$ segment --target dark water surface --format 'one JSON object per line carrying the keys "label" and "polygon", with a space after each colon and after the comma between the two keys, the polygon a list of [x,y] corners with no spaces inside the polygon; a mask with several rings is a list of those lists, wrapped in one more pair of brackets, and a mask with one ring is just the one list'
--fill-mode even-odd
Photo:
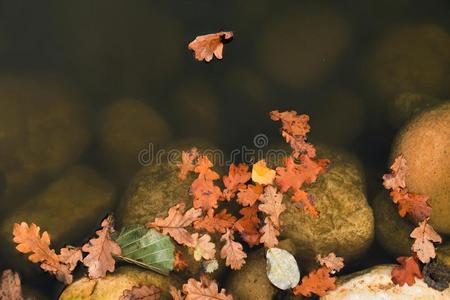
{"label": "dark water surface", "polygon": [[[271,121],[266,113],[274,109],[292,109],[311,116],[312,132],[310,136],[312,142],[337,146],[354,153],[362,162],[366,175],[368,201],[373,198],[381,186],[380,177],[386,169],[393,138],[405,118],[397,113],[394,101],[403,92],[427,95],[435,102],[449,98],[449,60],[439,60],[439,55],[446,56],[450,25],[450,2],[445,0],[417,1],[355,1],[271,1],[267,0],[223,1],[174,0],[162,1],[125,1],[113,0],[79,1],[14,1],[0,1],[0,116],[6,120],[0,129],[0,207],[0,217],[10,214],[23,200],[34,196],[72,165],[82,162],[91,166],[116,186],[116,200],[121,197],[134,168],[128,168],[127,161],[105,133],[119,131],[128,124],[116,124],[104,129],[105,109],[118,100],[128,98],[138,99],[153,108],[149,115],[152,120],[137,137],[121,137],[117,143],[144,146],[152,143],[159,147],[192,137],[204,139],[228,153],[245,145],[252,148],[254,136],[263,134],[269,139],[268,147],[280,145],[279,126]],[[215,32],[233,30],[235,35],[233,41],[225,46],[223,61],[214,60],[209,64],[195,61],[186,45],[198,35]],[[11,170],[24,168],[25,158],[18,158],[16,145],[20,145],[26,158],[46,149],[48,164],[62,159],[41,176],[39,172],[30,174],[22,188],[9,189],[7,173]],[[55,123],[68,125],[59,128],[45,127],[46,115],[60,115],[65,119],[66,108],[50,103],[42,104],[47,92],[54,98],[73,98],[80,117]],[[43,274],[41,278],[25,278],[26,283],[39,288],[49,295],[56,295],[62,286]],[[376,244],[355,269],[360,269],[389,259]],[[51,156],[60,154],[51,142],[55,140],[62,141],[65,158]],[[423,57],[423,64],[409,66],[407,58],[410,54],[414,61]],[[88,132],[71,131],[70,126],[77,122]],[[64,140],[65,135],[86,136],[75,142]],[[20,110],[24,120],[7,118]],[[123,106],[108,118],[127,113]],[[35,125],[45,129],[38,135],[30,129]],[[406,32],[414,28],[423,33],[424,37]],[[0,270],[10,264],[0,257]],[[8,99],[22,99],[16,108]],[[399,61],[400,67],[392,70],[387,66]],[[394,53],[389,59],[383,59],[390,51]],[[117,166],[111,162],[110,156],[115,157]],[[441,43],[441,35],[448,40]]]}

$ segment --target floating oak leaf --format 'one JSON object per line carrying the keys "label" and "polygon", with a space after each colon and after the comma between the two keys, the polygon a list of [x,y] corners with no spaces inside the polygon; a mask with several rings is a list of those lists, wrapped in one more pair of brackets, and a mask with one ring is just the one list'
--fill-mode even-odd
{"label": "floating oak leaf", "polygon": [[110,235],[113,231],[112,216],[110,215],[102,221],[100,230],[96,231],[98,237],[90,239],[88,243],[84,244],[82,248],[82,252],[90,253],[84,258],[83,263],[88,269],[89,277],[93,279],[104,277],[108,271],[112,273],[115,269],[115,261],[114,256],[120,256],[122,252],[119,244],[112,239]]}
{"label": "floating oak leaf", "polygon": [[319,216],[319,212],[316,208],[314,202],[315,198],[314,197],[303,190],[297,190],[292,196],[291,198],[297,208],[301,208],[302,209],[308,214],[314,217],[318,217]]}
{"label": "floating oak leaf", "polygon": [[219,32],[216,33],[198,36],[191,42],[189,43],[188,48],[195,52],[195,59],[200,61],[204,60],[207,62],[212,61],[214,54],[217,59],[222,59],[223,49],[223,42],[231,40],[233,37],[233,32]]}
{"label": "floating oak leaf", "polygon": [[414,244],[413,244],[411,249],[416,253],[419,260],[424,263],[429,263],[431,259],[436,257],[435,248],[433,242],[441,243],[442,239],[438,233],[429,225],[427,219],[421,222],[420,222],[418,227],[417,227],[411,232],[410,237],[414,238],[415,240]]}
{"label": "floating oak leaf", "polygon": [[239,212],[243,217],[242,217],[235,223],[233,228],[239,232],[243,240],[251,247],[260,244],[260,237],[259,228],[260,220],[257,215],[258,209],[256,205],[254,206],[246,207],[242,208]]}
{"label": "floating oak leaf", "polygon": [[118,299],[121,300],[156,300],[160,299],[161,295],[161,290],[157,287],[153,285],[144,285],[140,286],[135,286],[131,289],[128,289],[124,291],[122,296]]}
{"label": "floating oak leaf", "polygon": [[210,300],[214,299],[219,300],[231,300],[234,298],[230,295],[227,295],[225,289],[221,289],[219,293],[217,282],[213,280],[205,279],[203,276],[200,281],[190,278],[187,283],[183,285],[183,293],[186,295],[185,300]]}
{"label": "floating oak leaf", "polygon": [[234,223],[236,222],[236,218],[230,214],[224,208],[220,213],[214,214],[214,209],[209,209],[207,213],[203,218],[199,220],[194,222],[194,228],[198,230],[203,229],[211,233],[219,232],[220,233],[225,233],[226,229],[233,227]]}
{"label": "floating oak leaf", "polygon": [[337,280],[335,278],[330,276],[330,270],[326,267],[323,267],[311,272],[306,276],[302,278],[301,284],[296,286],[293,290],[294,295],[298,296],[303,295],[301,296],[309,297],[315,294],[322,297],[326,295],[327,291],[336,289],[335,281]]}
{"label": "floating oak leaf", "polygon": [[333,274],[340,271],[344,266],[344,259],[341,257],[337,257],[334,252],[332,252],[327,255],[328,256],[322,257],[320,254],[316,256],[316,258],[320,265],[323,266],[327,267],[331,272]]}
{"label": "floating oak leaf", "polygon": [[279,244],[278,243],[278,237],[280,233],[278,229],[275,226],[272,221],[269,217],[266,217],[264,223],[265,221],[265,225],[260,229],[261,236],[260,239],[260,243],[263,243],[265,247],[270,248],[274,247]]}
{"label": "floating oak leaf", "polygon": [[431,208],[427,202],[429,198],[428,196],[414,193],[410,193],[404,190],[395,190],[390,193],[394,203],[398,204],[399,214],[403,217],[408,213],[414,221],[417,222],[423,221],[431,215]]}
{"label": "floating oak leaf", "polygon": [[199,174],[199,176],[201,176],[208,180],[215,180],[219,179],[219,174],[212,170],[211,169],[213,166],[212,162],[211,162],[207,156],[203,155],[201,156],[200,156],[194,169],[195,172]]}
{"label": "floating oak leaf", "polygon": [[183,180],[187,178],[188,173],[194,171],[195,166],[194,161],[197,157],[198,153],[196,148],[192,148],[191,150],[187,151],[182,151],[181,159],[181,163],[177,164],[177,165],[180,169],[179,178]]}
{"label": "floating oak leaf", "polygon": [[[211,236],[208,234],[204,234],[204,235],[197,239],[197,243],[194,250],[194,259],[199,262],[202,258],[206,260],[209,260],[214,258],[216,253],[215,244],[211,242]],[[196,232],[195,235],[199,235]]]}
{"label": "floating oak leaf", "polygon": [[393,268],[391,272],[392,280],[393,283],[402,286],[406,283],[410,286],[415,283],[415,277],[420,278],[424,278],[420,270],[418,262],[415,257],[398,257],[397,261],[400,265]]}
{"label": "floating oak leaf", "polygon": [[57,279],[67,284],[71,283],[73,279],[68,267],[60,262],[59,259],[54,250],[50,249],[50,235],[45,230],[40,236],[40,227],[34,224],[29,225],[23,221],[21,224],[14,224],[13,231],[13,241],[18,244],[15,249],[24,254],[33,253],[27,258],[34,263],[41,263],[41,267],[42,269],[55,275]]}
{"label": "floating oak leaf", "polygon": [[21,282],[18,273],[15,273],[11,270],[4,270],[2,274],[0,285],[0,300],[25,300],[22,293]]}
{"label": "floating oak leaf", "polygon": [[245,259],[247,256],[243,249],[242,245],[239,243],[234,241],[233,233],[228,229],[225,234],[222,235],[221,240],[225,242],[225,244],[221,250],[221,258],[226,259],[226,265],[231,267],[231,269],[236,270],[240,269],[245,263]]}
{"label": "floating oak leaf", "polygon": [[237,201],[239,203],[243,206],[250,206],[254,205],[259,198],[263,191],[263,186],[257,183],[256,185],[252,185],[242,186],[239,190]]}
{"label": "floating oak leaf", "polygon": [[394,190],[406,188],[406,180],[407,168],[406,159],[401,154],[395,158],[394,162],[390,168],[392,173],[383,175],[383,184],[386,189],[390,189]]}
{"label": "floating oak leaf", "polygon": [[259,199],[263,203],[259,204],[258,209],[268,215],[273,224],[278,227],[280,226],[279,218],[281,214],[286,208],[285,204],[282,203],[283,199],[283,195],[277,192],[276,188],[272,186],[267,186],[262,194]]}
{"label": "floating oak leaf", "polygon": [[202,212],[200,209],[191,208],[184,213],[185,207],[184,203],[180,203],[170,208],[168,212],[168,216],[164,219],[160,218],[156,218],[155,221],[147,225],[148,227],[155,228],[162,230],[162,233],[170,235],[177,243],[185,245],[189,247],[195,247],[196,243],[195,239],[186,229],[186,227],[190,226],[194,221],[198,220]]}
{"label": "floating oak leaf", "polygon": [[66,264],[71,272],[75,269],[78,263],[78,262],[82,262],[83,258],[82,252],[80,248],[74,247],[65,247],[60,250],[60,254],[58,256],[59,260],[63,263]]}
{"label": "floating oak leaf", "polygon": [[239,188],[251,179],[251,174],[248,170],[248,166],[242,163],[238,165],[231,164],[229,168],[229,174],[223,177],[223,181],[225,188],[223,192],[223,195],[225,199],[229,200],[234,197]]}
{"label": "floating oak leaf", "polygon": [[275,170],[273,170],[267,167],[265,160],[260,160],[253,165],[252,172],[252,180],[256,183],[258,183],[262,185],[268,185],[272,184],[275,178],[276,173]]}

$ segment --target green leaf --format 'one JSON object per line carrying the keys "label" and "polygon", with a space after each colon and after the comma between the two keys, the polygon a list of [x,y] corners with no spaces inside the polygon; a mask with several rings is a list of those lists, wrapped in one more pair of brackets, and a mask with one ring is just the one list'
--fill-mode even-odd
{"label": "green leaf", "polygon": [[163,235],[153,229],[149,229],[142,225],[132,225],[124,228],[115,237],[116,242],[119,244],[122,250],[122,255],[117,257],[120,259],[125,261],[154,271],[167,276],[173,268],[175,257],[175,247],[169,236]]}

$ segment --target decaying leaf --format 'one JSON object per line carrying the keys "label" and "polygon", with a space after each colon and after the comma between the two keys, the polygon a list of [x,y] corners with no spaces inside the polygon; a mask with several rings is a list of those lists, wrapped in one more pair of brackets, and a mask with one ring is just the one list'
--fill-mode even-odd
{"label": "decaying leaf", "polygon": [[188,173],[194,171],[195,166],[194,161],[197,157],[198,156],[198,152],[196,148],[192,148],[191,150],[187,151],[182,151],[181,159],[182,159],[181,163],[177,164],[177,165],[180,169],[179,178],[183,180],[187,178]]}
{"label": "decaying leaf", "polygon": [[222,235],[221,240],[225,242],[225,244],[221,250],[221,258],[226,259],[226,266],[230,266],[232,270],[237,270],[241,268],[245,263],[245,259],[247,255],[243,250],[242,244],[235,242],[232,232],[228,228],[226,233]]}
{"label": "decaying leaf", "polygon": [[394,190],[406,188],[406,181],[407,167],[406,160],[402,154],[395,158],[394,162],[390,168],[392,173],[383,175],[383,184],[386,189],[390,189]]}
{"label": "decaying leaf", "polygon": [[327,291],[336,289],[336,284],[335,286],[336,279],[330,276],[330,270],[326,267],[322,267],[314,271],[313,271],[306,276],[302,278],[301,284],[296,286],[293,290],[294,295],[298,296],[303,295],[301,296],[309,297],[313,294],[320,296],[325,296]]}
{"label": "decaying leaf", "polygon": [[157,287],[153,285],[143,285],[141,286],[136,286],[131,289],[132,290],[128,289],[124,291],[122,296],[118,299],[121,300],[156,300],[160,299],[161,295],[161,290]]}
{"label": "decaying leaf", "polygon": [[217,260],[215,259],[210,259],[212,260],[207,260],[202,262],[202,264],[203,268],[206,273],[212,273],[217,270],[218,270],[219,265]]}
{"label": "decaying leaf", "polygon": [[275,226],[279,227],[280,223],[279,218],[282,212],[286,210],[286,205],[282,203],[283,197],[282,193],[277,193],[276,187],[271,186],[267,186],[262,194],[259,199],[262,203],[258,205],[258,209],[266,214],[270,219]]}
{"label": "decaying leaf", "polygon": [[12,270],[4,270],[2,274],[0,285],[0,300],[25,300],[22,293],[21,282],[18,274],[13,272]]}
{"label": "decaying leaf", "polygon": [[256,205],[248,207],[242,208],[239,212],[242,216],[234,225],[234,229],[239,232],[243,240],[251,247],[260,244],[260,235],[259,228],[260,220],[257,215],[258,209]]}
{"label": "decaying leaf", "polygon": [[397,258],[397,262],[400,263],[400,266],[394,267],[391,272],[392,278],[393,283],[402,286],[406,283],[410,286],[415,283],[415,277],[420,279],[424,277],[423,276],[418,263],[417,258],[413,257],[401,257]]}
{"label": "decaying leaf", "polygon": [[110,215],[102,221],[100,230],[96,231],[98,237],[90,239],[88,243],[84,244],[82,248],[82,252],[90,253],[84,258],[83,263],[88,269],[89,277],[93,279],[104,277],[108,271],[112,273],[115,269],[115,261],[114,256],[120,256],[122,253],[121,249],[117,242],[112,239],[110,235],[113,231],[112,216]]}
{"label": "decaying leaf", "polygon": [[242,163],[238,165],[231,164],[229,168],[229,174],[223,177],[223,181],[225,188],[223,192],[223,195],[226,200],[229,200],[234,197],[239,188],[250,180],[252,174],[248,170],[248,166]]}
{"label": "decaying leaf", "polygon": [[214,55],[218,59],[222,59],[223,51],[223,42],[231,40],[233,37],[233,32],[220,32],[216,33],[203,35],[196,37],[193,41],[189,43],[188,48],[195,52],[195,58],[200,61],[204,60],[208,62],[212,60]]}
{"label": "decaying leaf", "polygon": [[155,221],[147,225],[148,227],[155,228],[162,230],[162,234],[169,234],[177,243],[191,247],[195,247],[197,241],[195,239],[186,229],[186,227],[190,226],[194,221],[198,220],[203,211],[199,209],[192,208],[184,213],[185,207],[184,203],[180,203],[170,208],[168,212],[168,216],[164,219],[160,218],[156,218]]}
{"label": "decaying leaf", "polygon": [[423,263],[429,263],[431,259],[436,257],[435,248],[433,242],[441,243],[442,239],[438,233],[428,224],[428,219],[420,222],[418,227],[417,227],[411,232],[410,236],[416,240],[412,246],[412,250],[416,253],[419,260]]}
{"label": "decaying leaf", "polygon": [[272,284],[281,289],[284,290],[295,287],[299,282],[300,278],[300,272],[296,261],[293,255],[287,251],[282,249],[276,248],[269,248],[266,254],[267,264],[266,269],[268,277]]}
{"label": "decaying leaf", "polygon": [[267,167],[265,160],[260,160],[253,165],[252,172],[252,180],[256,183],[263,185],[268,185],[273,184],[274,179],[276,174],[275,170],[273,170]]}
{"label": "decaying leaf", "polygon": [[424,220],[428,218],[431,214],[431,208],[427,202],[429,198],[428,196],[414,193],[410,193],[404,190],[395,190],[390,193],[394,203],[398,204],[399,214],[403,217],[408,213],[415,222],[419,222]]}
{"label": "decaying leaf", "polygon": [[78,263],[83,261],[83,255],[81,249],[76,247],[65,247],[60,250],[60,254],[58,255],[59,261],[65,264],[66,264],[71,272],[75,269]]}
{"label": "decaying leaf", "polygon": [[231,300],[234,298],[230,295],[227,295],[225,289],[220,289],[220,293],[216,281],[207,279],[204,277],[202,277],[200,282],[192,278],[187,281],[187,283],[183,285],[183,292],[186,296],[185,299],[188,300]]}
{"label": "decaying leaf", "polygon": [[40,227],[34,224],[34,223],[29,226],[24,221],[20,224],[15,223],[13,227],[13,241],[18,244],[15,249],[24,254],[33,253],[27,258],[34,263],[41,263],[41,267],[42,269],[55,275],[57,279],[67,284],[71,283],[73,279],[68,267],[60,262],[58,256],[54,250],[50,249],[50,235],[45,230],[40,236]]}
{"label": "decaying leaf", "polygon": [[258,184],[254,185],[248,184],[250,185],[245,185],[240,188],[238,193],[237,202],[243,206],[250,206],[254,205],[261,195],[263,191],[263,189],[262,185]]}
{"label": "decaying leaf", "polygon": [[331,251],[327,256],[323,257],[319,254],[316,258],[320,265],[323,266],[327,267],[331,272],[333,274],[340,271],[344,266],[344,259],[341,257],[337,257],[335,253]]}
{"label": "decaying leaf", "polygon": [[278,243],[278,237],[280,233],[278,229],[275,226],[272,221],[269,217],[266,217],[264,223],[265,221],[265,225],[260,229],[261,236],[260,239],[260,243],[263,243],[266,248],[270,248],[274,247],[279,244]]}
{"label": "decaying leaf", "polygon": [[[209,260],[214,258],[216,253],[215,244],[211,242],[211,236],[208,234],[204,234],[199,238],[197,239],[197,243],[194,250],[194,258],[196,261],[200,261],[202,259]],[[198,232],[194,234],[198,235]]]}
{"label": "decaying leaf", "polygon": [[219,187],[214,184],[214,180],[218,180],[219,176],[216,172],[211,169],[213,165],[206,155],[200,156],[194,169],[194,172],[198,173],[198,177],[195,179],[191,185],[191,192],[194,197],[193,204],[194,208],[200,208],[206,211],[212,208],[218,208],[218,201],[222,196],[222,192]]}
{"label": "decaying leaf", "polygon": [[226,209],[221,210],[219,213],[215,214],[213,209],[209,209],[207,213],[203,218],[199,220],[194,222],[194,228],[198,230],[203,229],[211,233],[219,232],[220,233],[225,233],[226,229],[232,228],[236,221],[235,217],[228,213]]}
{"label": "decaying leaf", "polygon": [[175,254],[175,259],[173,265],[174,270],[178,272],[185,270],[188,266],[188,264],[184,259],[182,252],[178,251],[176,251]]}

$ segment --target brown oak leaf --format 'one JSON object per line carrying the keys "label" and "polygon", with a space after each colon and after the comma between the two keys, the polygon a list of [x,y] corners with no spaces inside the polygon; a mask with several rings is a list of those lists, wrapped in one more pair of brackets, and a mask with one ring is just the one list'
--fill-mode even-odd
{"label": "brown oak leaf", "polygon": [[416,257],[412,256],[413,257],[401,257],[397,258],[397,262],[401,265],[393,268],[391,272],[392,280],[393,283],[402,286],[406,283],[410,286],[415,283],[415,277],[420,278],[424,278],[421,271]]}
{"label": "brown oak leaf", "polygon": [[187,151],[182,151],[181,159],[181,163],[180,163],[176,165],[180,168],[179,177],[180,179],[185,180],[187,177],[188,173],[194,171],[195,166],[194,161],[197,157],[198,156],[198,152],[196,148],[192,148],[191,150]]}
{"label": "brown oak leaf", "polygon": [[0,285],[0,300],[25,300],[22,293],[21,282],[18,273],[15,273],[11,270],[4,270],[2,274]]}
{"label": "brown oak leaf", "polygon": [[222,197],[222,193],[219,187],[215,185],[213,181],[206,178],[200,175],[197,179],[194,180],[191,186],[191,192],[194,197],[193,204],[194,208],[200,208],[206,211],[212,208],[218,208],[218,200]]}
{"label": "brown oak leaf", "polygon": [[228,213],[226,209],[221,210],[219,213],[215,214],[213,209],[209,209],[207,213],[203,218],[199,220],[194,222],[194,228],[198,230],[203,229],[211,233],[219,232],[220,233],[225,233],[227,228],[232,228],[235,222],[236,222],[236,218],[232,215]]}
{"label": "brown oak leaf", "polygon": [[128,289],[124,291],[122,296],[118,299],[121,300],[156,300],[160,299],[161,295],[161,290],[157,287],[153,285],[143,285],[139,286],[135,286],[131,289]]}
{"label": "brown oak leaf", "polygon": [[256,185],[252,185],[250,184],[246,186],[242,186],[239,190],[237,201],[239,203],[243,206],[250,206],[254,205],[259,198],[263,191],[263,189],[262,185],[257,183]]}
{"label": "brown oak leaf", "polygon": [[383,184],[386,189],[390,189],[394,190],[406,188],[406,180],[407,168],[406,159],[401,154],[395,158],[394,162],[390,168],[392,173],[383,175]]}
{"label": "brown oak leaf", "polygon": [[398,204],[399,214],[403,217],[408,213],[415,222],[419,222],[424,220],[430,216],[432,208],[429,206],[427,202],[429,198],[428,196],[414,193],[410,193],[404,190],[393,190],[390,194],[394,202],[394,203]]}
{"label": "brown oak leaf", "polygon": [[332,274],[336,272],[339,272],[344,266],[344,258],[336,256],[337,255],[333,252],[332,252],[327,255],[328,256],[322,257],[320,254],[316,256],[316,258],[320,265],[326,267],[330,270]]}
{"label": "brown oak leaf", "polygon": [[227,229],[226,233],[221,236],[221,241],[224,241],[225,243],[221,250],[221,258],[226,260],[226,266],[230,266],[234,270],[242,269],[241,268],[245,263],[245,259],[247,255],[243,250],[242,244],[234,241],[233,232]]}
{"label": "brown oak leaf", "polygon": [[104,277],[108,271],[112,273],[115,269],[115,261],[114,256],[120,256],[122,252],[120,246],[109,236],[113,231],[113,220],[111,215],[110,215],[104,219],[101,224],[102,229],[95,231],[98,237],[90,239],[88,243],[84,244],[82,247],[83,252],[90,253],[83,259],[83,263],[88,269],[89,277],[93,279]]}
{"label": "brown oak leaf", "polygon": [[411,232],[410,236],[416,240],[413,244],[411,249],[416,253],[419,260],[423,263],[429,263],[432,258],[436,257],[435,248],[433,242],[441,243],[442,239],[440,235],[428,224],[428,219],[420,222],[418,227],[417,227]]}
{"label": "brown oak leaf", "polygon": [[190,278],[187,283],[183,285],[183,293],[186,295],[185,299],[188,300],[231,300],[234,298],[230,295],[227,295],[225,289],[221,289],[220,292],[216,281],[207,279],[203,276],[200,281]]}
{"label": "brown oak leaf", "polygon": [[214,55],[218,59],[222,59],[223,49],[223,42],[231,40],[233,37],[233,32],[220,32],[216,33],[198,36],[191,42],[189,44],[187,48],[195,52],[195,59],[200,61],[204,60],[208,62],[212,60]]}
{"label": "brown oak leaf", "polygon": [[225,188],[223,191],[223,195],[226,200],[229,200],[234,197],[239,188],[251,179],[251,174],[248,170],[248,166],[242,163],[237,165],[231,164],[229,168],[229,174],[223,177],[223,181]]}
{"label": "brown oak leaf", "polygon": [[270,248],[274,247],[279,244],[278,243],[278,237],[280,233],[276,226],[273,224],[272,220],[268,217],[266,217],[264,223],[265,221],[265,225],[260,229],[261,236],[260,239],[260,243],[263,243],[265,247]]}
{"label": "brown oak leaf", "polygon": [[212,162],[211,162],[207,156],[203,155],[201,155],[198,160],[194,170],[197,173],[201,176],[208,180],[215,180],[219,179],[219,174],[212,170],[211,169],[213,166]]}
{"label": "brown oak leaf", "polygon": [[293,290],[294,295],[298,296],[303,295],[301,296],[309,297],[315,294],[322,297],[326,295],[327,291],[332,290],[336,288],[335,284],[336,280],[335,278],[330,276],[330,270],[326,267],[322,267],[318,269],[309,273],[309,274],[302,278],[301,284],[297,285]]}
{"label": "brown oak leaf", "polygon": [[214,258],[216,254],[215,244],[211,241],[211,237],[209,234],[205,234],[199,238],[197,238],[198,234],[199,233],[195,233],[196,237],[197,243],[194,250],[194,259],[199,262],[202,258],[206,260],[209,260]]}
{"label": "brown oak leaf", "polygon": [[152,228],[156,228],[161,230],[163,234],[167,234],[171,236],[177,243],[191,247],[195,247],[196,243],[195,237],[189,233],[186,229],[186,227],[190,226],[194,221],[198,220],[203,211],[199,209],[192,208],[184,213],[185,207],[185,203],[180,203],[170,208],[168,212],[168,216],[165,218],[156,218],[155,221],[147,225],[148,227]]}
{"label": "brown oak leaf", "polygon": [[256,205],[253,206],[247,207],[242,208],[239,212],[243,217],[237,220],[233,228],[240,233],[240,235],[245,242],[251,247],[260,244],[260,235],[259,230],[260,220],[257,215],[258,209]]}
{"label": "brown oak leaf", "polygon": [[273,224],[278,227],[280,226],[279,218],[282,212],[286,211],[286,205],[282,203],[283,199],[283,195],[277,192],[276,188],[272,186],[267,186],[264,191],[264,193],[258,198],[261,202],[258,207],[259,211],[261,211],[268,215]]}
{"label": "brown oak leaf", "polygon": [[170,286],[169,292],[172,297],[173,300],[184,300],[185,298],[181,291],[174,287],[175,286]]}
{"label": "brown oak leaf", "polygon": [[63,247],[65,248],[60,249],[60,253],[58,256],[59,260],[63,263],[66,264],[71,272],[75,269],[78,263],[78,262],[82,262],[83,258],[83,256],[82,252],[80,248],[68,247]]}

